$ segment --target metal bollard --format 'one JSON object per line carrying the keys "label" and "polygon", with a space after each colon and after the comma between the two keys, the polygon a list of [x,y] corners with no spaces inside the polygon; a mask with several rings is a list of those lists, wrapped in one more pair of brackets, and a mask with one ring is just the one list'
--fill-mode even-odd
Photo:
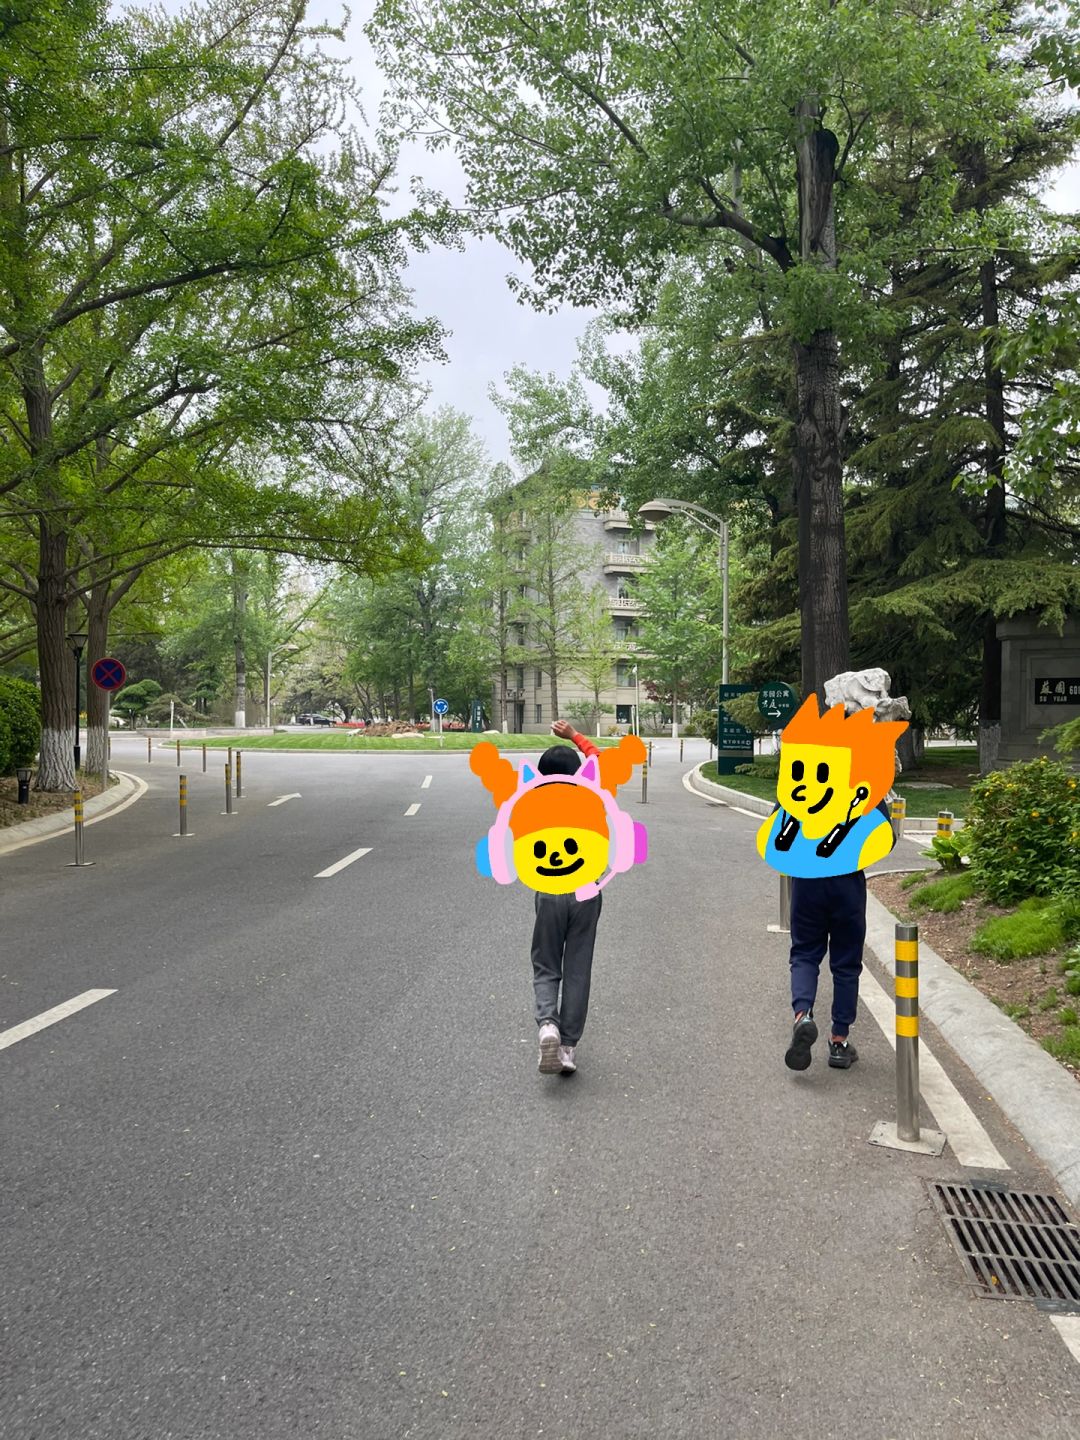
{"label": "metal bollard", "polygon": [[181,763],[181,757],[180,740],[176,739],[176,761],[178,768]]}
{"label": "metal bollard", "polygon": [[785,874],[780,874],[779,903],[779,928],[784,931],[790,932],[791,924],[791,906],[792,878]]}
{"label": "metal bollard", "polygon": [[74,793],[74,821],[76,858],[68,868],[87,868],[94,865],[94,861],[86,861],[84,857],[84,817],[83,794],[81,789],[76,789]]}
{"label": "metal bollard", "polygon": [[652,764],[653,756],[653,743],[654,742],[650,741],[648,747],[648,763]]}
{"label": "metal bollard", "polygon": [[900,1140],[914,1143],[920,1140],[919,1094],[918,1009],[918,925],[897,923],[895,927],[895,1001],[897,1109],[897,1135]]}
{"label": "metal bollard", "polygon": [[182,773],[179,778],[179,809],[180,817],[178,838],[187,837],[189,833],[187,826],[187,809],[188,805],[187,776]]}
{"label": "metal bollard", "polygon": [[679,760],[681,764],[683,762],[684,746],[684,740],[680,737],[679,748]]}
{"label": "metal bollard", "polygon": [[891,802],[890,809],[890,819],[895,829],[899,834],[906,820],[906,798],[898,797]]}
{"label": "metal bollard", "polygon": [[237,749],[235,760],[235,770],[236,798],[242,798],[242,768],[241,770],[242,755],[241,751]]}
{"label": "metal bollard", "polygon": [[231,764],[226,763],[225,770],[225,794],[226,808],[223,813],[227,815],[233,815],[232,782],[232,769]]}
{"label": "metal bollard", "polygon": [[152,764],[152,743],[151,738],[148,734],[147,739],[147,762]]}
{"label": "metal bollard", "polygon": [[205,742],[202,743],[202,770],[205,775],[207,768],[207,747]]}
{"label": "metal bollard", "polygon": [[953,832],[952,828],[954,816],[953,812],[945,811],[939,811],[937,823],[937,836],[941,838],[947,838],[951,837]]}
{"label": "metal bollard", "polygon": [[642,786],[641,803],[647,803],[648,764],[648,760],[643,764],[642,771]]}

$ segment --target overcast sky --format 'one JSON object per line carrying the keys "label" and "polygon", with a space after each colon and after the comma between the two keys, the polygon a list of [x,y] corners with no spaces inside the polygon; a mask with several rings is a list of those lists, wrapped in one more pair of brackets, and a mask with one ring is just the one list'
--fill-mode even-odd
{"label": "overcast sky", "polygon": [[[463,251],[442,250],[415,257],[406,274],[418,313],[435,316],[449,333],[445,342],[448,363],[423,367],[421,377],[432,388],[431,406],[449,405],[473,417],[477,435],[483,439],[493,460],[510,460],[506,426],[487,396],[491,382],[502,388],[503,376],[517,363],[565,377],[576,357],[578,339],[594,312],[567,308],[554,315],[544,315],[516,302],[505,283],[505,275],[522,269],[515,257],[495,241],[472,240]],[[351,0],[352,17],[346,42],[354,74],[362,90],[369,129],[374,129],[384,84],[363,30],[374,8],[373,0]],[[414,148],[403,152],[400,173],[403,190],[410,175],[417,174],[455,200],[462,199],[463,180],[452,154]],[[1047,197],[1056,208],[1080,211],[1080,166],[1079,162],[1065,169]],[[311,0],[311,20],[340,24],[341,0]],[[181,0],[163,0],[165,10],[175,12],[183,8]],[[326,41],[331,53],[335,42]]]}

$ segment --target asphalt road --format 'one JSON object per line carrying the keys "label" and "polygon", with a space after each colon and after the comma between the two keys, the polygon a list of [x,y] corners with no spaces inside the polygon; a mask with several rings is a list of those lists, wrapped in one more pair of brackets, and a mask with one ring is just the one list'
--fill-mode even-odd
{"label": "asphalt road", "polygon": [[[816,1063],[801,1077],[782,1066],[789,1029],[785,939],[769,933],[775,883],[753,851],[754,820],[687,795],[673,752],[652,766],[646,808],[633,781],[623,804],[650,827],[651,860],[606,889],[588,1025],[575,1078],[539,1077],[530,999],[531,892],[477,877],[472,854],[494,811],[462,755],[246,755],[239,813],[223,817],[220,753],[205,778],[190,757],[192,838],[176,840],[176,766],[160,751],[149,768],[137,741],[116,738],[113,764],[150,782],[143,800],[85,832],[90,869],[72,870],[70,836],[0,857],[0,1031],[94,987],[117,993],[0,1052],[0,1432],[5,1440],[465,1440],[715,1440],[1054,1437],[1076,1435],[1080,1371],[1046,1317],[1027,1304],[974,1299],[924,1189],[924,1178],[975,1177],[948,1153],[938,1161],[869,1147],[871,1125],[895,1114],[893,1053],[869,1016],[855,1030],[862,1059],[846,1074]],[[1012,1168],[1009,1184],[1049,1189],[1047,1176],[963,1075],[954,1075]],[[371,852],[327,879],[315,875],[363,845]]]}

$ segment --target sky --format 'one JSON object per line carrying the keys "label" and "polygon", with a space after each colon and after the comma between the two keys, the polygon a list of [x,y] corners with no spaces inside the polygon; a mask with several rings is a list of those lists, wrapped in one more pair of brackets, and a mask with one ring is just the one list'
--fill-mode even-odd
{"label": "sky", "polygon": [[[464,250],[436,250],[414,256],[405,275],[418,314],[435,316],[448,333],[444,342],[447,362],[422,366],[418,377],[431,388],[430,409],[446,404],[474,418],[474,431],[484,443],[492,460],[512,463],[505,421],[487,396],[491,383],[503,390],[503,377],[514,365],[567,377],[577,356],[577,341],[596,312],[567,307],[554,314],[542,314],[517,302],[504,280],[508,273],[523,273],[523,267],[514,255],[494,240],[467,240]],[[351,70],[361,90],[369,131],[373,131],[385,85],[363,30],[374,9],[373,0],[353,0],[345,47],[351,58]],[[431,153],[419,146],[402,150],[398,184],[404,197],[410,175],[422,174],[427,183],[457,201],[463,197],[464,179],[450,150]],[[1080,210],[1080,160],[1062,171],[1045,198],[1057,210]],[[340,24],[343,7],[339,0],[311,0],[310,20]],[[183,8],[183,0],[161,0],[164,10],[174,13]],[[326,41],[329,54],[336,42]]]}

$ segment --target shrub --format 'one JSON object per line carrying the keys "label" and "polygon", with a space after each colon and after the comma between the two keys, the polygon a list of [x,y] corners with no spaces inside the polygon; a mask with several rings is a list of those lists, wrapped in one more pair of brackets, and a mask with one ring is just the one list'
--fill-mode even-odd
{"label": "shrub", "polygon": [[953,913],[960,909],[964,901],[972,897],[976,889],[974,879],[970,874],[964,872],[939,877],[917,891],[911,899],[912,910],[927,909],[940,913]]}
{"label": "shrub", "polygon": [[1080,892],[1080,783],[1064,764],[1043,759],[1013,765],[1005,772],[996,772],[973,785],[967,824],[971,869],[980,891],[997,904],[1009,904],[1026,897]]}
{"label": "shrub", "polygon": [[41,736],[40,692],[28,681],[10,676],[0,676],[0,774],[9,774],[19,767],[32,764],[38,752]]}
{"label": "shrub", "polygon": [[947,837],[935,835],[931,841],[931,849],[922,852],[924,856],[937,860],[944,871],[959,872],[964,868],[964,859],[968,853],[970,842],[969,832],[965,829]]}
{"label": "shrub", "polygon": [[919,885],[924,884],[938,874],[936,872],[928,869],[914,872],[904,877],[900,881],[900,885],[901,889],[907,890]]}

